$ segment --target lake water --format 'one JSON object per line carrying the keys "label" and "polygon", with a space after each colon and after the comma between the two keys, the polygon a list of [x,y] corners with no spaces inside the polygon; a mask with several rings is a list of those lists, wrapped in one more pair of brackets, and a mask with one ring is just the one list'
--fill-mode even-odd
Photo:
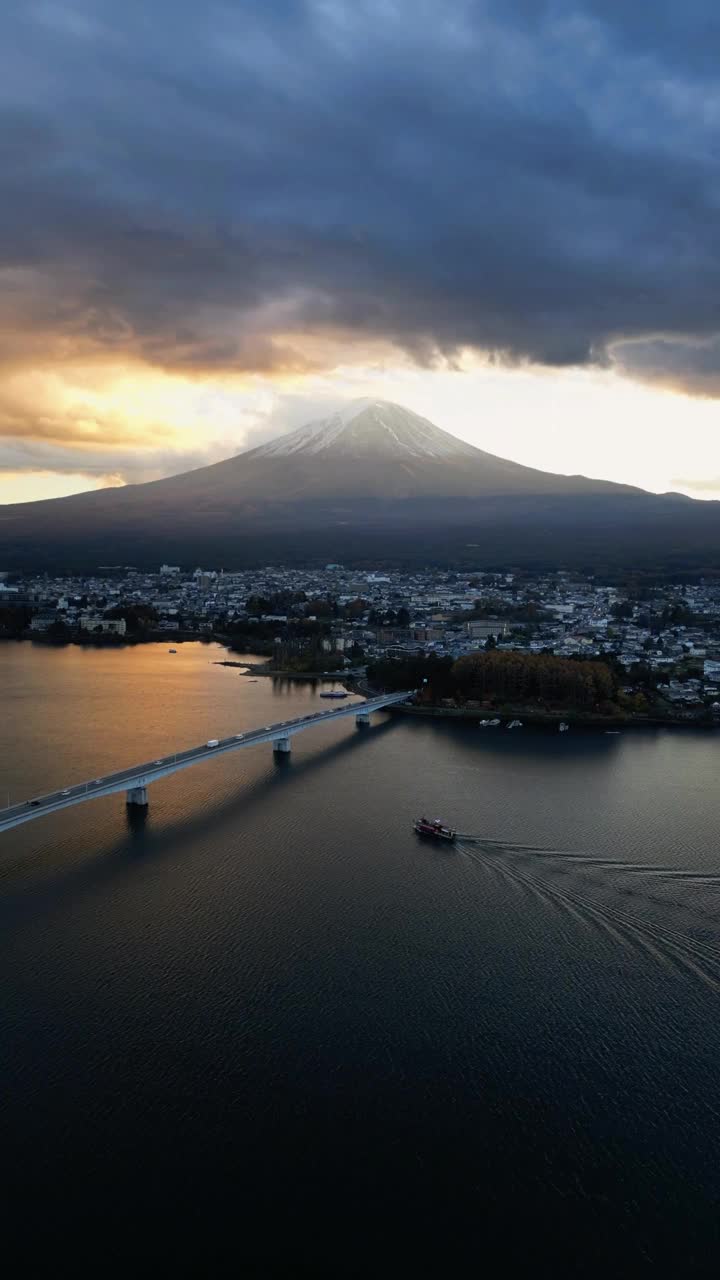
{"label": "lake water", "polygon": [[[719,738],[709,733],[511,733],[381,713],[364,732],[350,718],[297,737],[290,761],[275,762],[267,745],[208,762],[153,786],[147,816],[128,815],[122,795],[93,802],[0,835],[0,925],[4,1246],[21,1243],[27,1271],[42,1253],[71,1268],[91,1258],[97,1275],[113,1263],[214,1274],[229,1253],[233,1274],[333,1276],[556,1268],[558,1274],[713,1274],[720,1242],[720,977]],[[214,663],[224,651],[197,644],[101,650],[1,645],[0,794],[2,804],[208,739],[324,707],[316,685],[256,681]],[[422,810],[476,837],[449,849],[417,841],[410,822]]]}

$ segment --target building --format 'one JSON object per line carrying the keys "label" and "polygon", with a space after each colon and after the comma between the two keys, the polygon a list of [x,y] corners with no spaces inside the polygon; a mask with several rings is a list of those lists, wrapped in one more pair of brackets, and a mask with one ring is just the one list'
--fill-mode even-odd
{"label": "building", "polygon": [[61,621],[55,611],[50,612],[47,611],[36,614],[31,620],[30,625],[30,631],[38,633],[48,631],[56,622]]}
{"label": "building", "polygon": [[123,637],[126,633],[126,624],[125,619],[109,619],[99,615],[83,614],[80,618],[80,630],[97,634],[111,634]]}
{"label": "building", "polygon": [[501,638],[507,634],[507,625],[504,620],[495,618],[476,619],[465,622],[464,629],[470,638],[476,640],[485,640],[490,636]]}

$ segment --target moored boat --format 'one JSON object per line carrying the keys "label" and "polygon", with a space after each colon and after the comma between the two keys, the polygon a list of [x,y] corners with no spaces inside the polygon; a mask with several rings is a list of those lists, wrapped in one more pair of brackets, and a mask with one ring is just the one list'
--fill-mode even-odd
{"label": "moored boat", "polygon": [[413,828],[416,834],[448,842],[454,841],[457,833],[443,824],[439,819],[433,820],[429,820],[422,816],[414,821]]}
{"label": "moored boat", "polygon": [[324,692],[321,692],[319,696],[325,699],[344,699],[348,697],[348,693],[344,691],[328,691]]}

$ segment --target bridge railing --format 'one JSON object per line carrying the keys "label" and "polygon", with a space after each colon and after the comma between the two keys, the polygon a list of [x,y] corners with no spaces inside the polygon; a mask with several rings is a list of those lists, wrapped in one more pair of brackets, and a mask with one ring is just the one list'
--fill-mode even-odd
{"label": "bridge railing", "polygon": [[330,721],[354,715],[359,726],[368,723],[372,712],[409,699],[415,691],[406,691],[401,693],[384,694],[324,711],[237,734],[227,738],[210,741],[188,749],[107,774],[102,777],[69,785],[0,810],[0,832],[35,818],[96,798],[127,791],[128,803],[146,805],[148,785],[183,769],[214,757],[271,741],[276,751],[286,754],[290,750],[289,741],[296,734]]}

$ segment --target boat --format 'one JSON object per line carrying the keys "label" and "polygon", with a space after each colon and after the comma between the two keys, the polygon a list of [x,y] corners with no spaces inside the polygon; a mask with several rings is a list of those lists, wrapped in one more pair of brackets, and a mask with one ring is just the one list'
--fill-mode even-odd
{"label": "boat", "polygon": [[499,718],[490,719],[487,723],[488,727],[497,727],[501,724],[501,720]]}
{"label": "boat", "polygon": [[523,727],[521,720],[515,719],[508,724],[507,729],[514,729],[519,727]]}
{"label": "boat", "polygon": [[563,733],[568,731],[570,727],[567,722],[562,721],[559,725],[559,732]]}
{"label": "boat", "polygon": [[428,837],[447,842],[453,842],[456,837],[456,832],[443,824],[439,819],[433,820],[428,820],[425,816],[415,820],[413,827],[416,834],[424,837]]}
{"label": "boat", "polygon": [[170,648],[168,652],[171,654],[176,654],[177,652],[178,651],[174,648]]}
{"label": "boat", "polygon": [[619,730],[608,730],[604,731],[606,735],[613,736],[617,736],[621,733],[620,732]]}
{"label": "boat", "polygon": [[329,691],[325,692],[321,692],[319,696],[326,699],[344,699],[348,697],[348,693],[344,691]]}

